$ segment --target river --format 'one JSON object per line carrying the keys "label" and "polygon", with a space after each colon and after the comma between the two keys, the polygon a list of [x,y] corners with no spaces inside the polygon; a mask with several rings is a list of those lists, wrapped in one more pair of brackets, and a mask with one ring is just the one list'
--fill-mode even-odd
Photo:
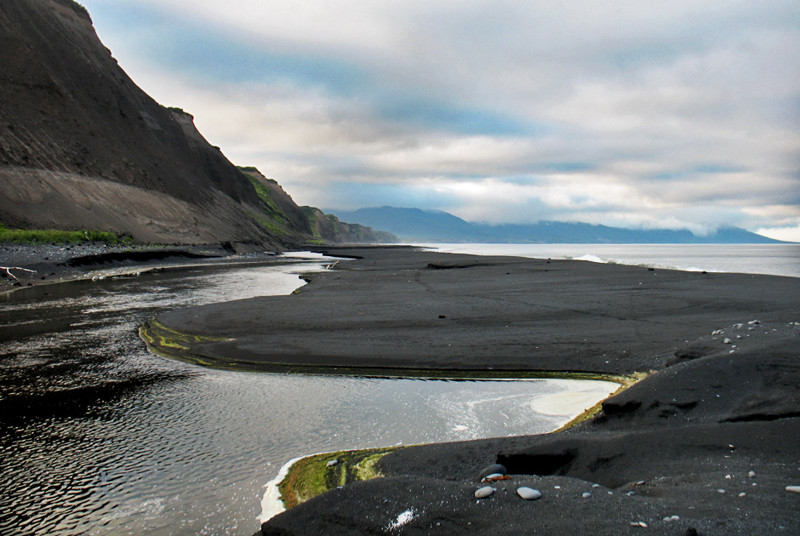
{"label": "river", "polygon": [[311,255],[292,259],[292,264],[269,263],[235,267],[200,267],[146,273],[135,277],[52,285],[22,290],[0,300],[0,533],[7,535],[43,533],[64,535],[93,534],[165,535],[169,534],[250,535],[258,529],[264,486],[287,460],[314,452],[547,432],[616,389],[616,384],[560,380],[459,382],[265,374],[210,370],[150,355],[137,336],[137,329],[146,319],[173,308],[261,295],[286,294],[303,284],[299,273],[324,270],[331,260]]}

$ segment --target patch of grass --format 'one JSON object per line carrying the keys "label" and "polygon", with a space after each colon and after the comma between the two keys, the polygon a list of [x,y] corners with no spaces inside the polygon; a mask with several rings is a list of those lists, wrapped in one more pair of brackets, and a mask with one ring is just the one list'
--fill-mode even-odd
{"label": "patch of grass", "polygon": [[92,230],[67,231],[59,230],[10,229],[0,224],[0,243],[29,244],[77,244],[89,242],[99,242],[107,244],[128,244],[133,240],[129,237],[123,237],[111,232]]}
{"label": "patch of grass", "polygon": [[333,452],[304,457],[293,464],[285,477],[278,486],[284,506],[288,509],[319,495],[329,490],[353,482],[379,478],[383,476],[376,466],[379,460],[385,455],[399,447]]}
{"label": "patch of grass", "polygon": [[273,219],[282,224],[286,224],[288,221],[286,217],[277,205],[271,198],[269,189],[256,177],[247,173],[245,173],[256,191],[262,208]]}

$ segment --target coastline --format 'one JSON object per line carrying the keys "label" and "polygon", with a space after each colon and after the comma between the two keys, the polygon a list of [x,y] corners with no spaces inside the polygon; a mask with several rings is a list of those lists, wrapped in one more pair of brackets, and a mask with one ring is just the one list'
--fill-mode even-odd
{"label": "coastline", "polygon": [[[622,534],[647,527],[656,534],[720,534],[789,533],[800,531],[796,513],[800,497],[786,488],[800,483],[800,392],[800,318],[799,279],[741,274],[693,273],[581,262],[439,254],[399,248],[326,248],[325,253],[358,259],[325,274],[308,276],[311,283],[291,296],[212,305],[167,313],[157,319],[170,329],[226,340],[187,345],[186,353],[207,358],[294,365],[426,369],[559,372],[564,370],[614,374],[654,371],[646,379],[603,403],[599,416],[561,433],[409,447],[384,456],[376,467],[385,477],[337,488],[274,517],[262,526],[261,534],[380,533],[404,512],[415,512],[395,529],[405,534],[454,533],[520,534],[581,532],[590,522],[594,534]],[[474,499],[482,467],[502,461],[512,475],[489,499]],[[528,503],[514,495],[521,484],[542,490],[542,499]]]}

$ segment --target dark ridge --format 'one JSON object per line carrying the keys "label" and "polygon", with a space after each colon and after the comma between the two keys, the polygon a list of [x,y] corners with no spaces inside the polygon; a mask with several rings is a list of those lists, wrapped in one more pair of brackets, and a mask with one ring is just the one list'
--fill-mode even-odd
{"label": "dark ridge", "polygon": [[92,21],[91,17],[88,11],[84,6],[73,0],[54,0],[55,2],[70,8],[75,12],[86,19],[90,24]]}
{"label": "dark ridge", "polygon": [[528,475],[537,475],[541,476],[550,475],[563,475],[568,474],[571,465],[578,456],[579,452],[577,448],[566,448],[558,452],[498,454],[496,462],[506,467],[509,474]]}
{"label": "dark ridge", "polygon": [[182,250],[159,250],[155,251],[138,251],[116,252],[76,257],[68,261],[66,265],[73,267],[82,267],[100,265],[113,263],[134,262],[142,262],[175,258],[195,259],[210,258],[218,258],[222,255],[204,254],[200,254]]}
{"label": "dark ridge", "polygon": [[728,422],[732,423],[741,422],[770,421],[800,417],[800,411],[787,411],[789,412],[775,413],[751,413],[732,417],[721,421],[722,422]]}

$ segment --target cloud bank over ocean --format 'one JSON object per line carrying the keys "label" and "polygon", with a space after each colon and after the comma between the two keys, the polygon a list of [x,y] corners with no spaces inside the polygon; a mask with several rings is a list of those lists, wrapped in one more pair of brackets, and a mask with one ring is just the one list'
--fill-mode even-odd
{"label": "cloud bank over ocean", "polygon": [[543,219],[650,228],[685,227],[700,233],[719,225],[735,225],[778,238],[800,240],[800,15],[795,2],[679,1],[659,5],[637,2],[312,1],[85,0],[100,35],[132,78],[163,104],[182,107],[194,115],[199,129],[235,162],[255,166],[280,181],[299,203],[348,209],[384,205],[442,209],[474,222],[531,222]]}

